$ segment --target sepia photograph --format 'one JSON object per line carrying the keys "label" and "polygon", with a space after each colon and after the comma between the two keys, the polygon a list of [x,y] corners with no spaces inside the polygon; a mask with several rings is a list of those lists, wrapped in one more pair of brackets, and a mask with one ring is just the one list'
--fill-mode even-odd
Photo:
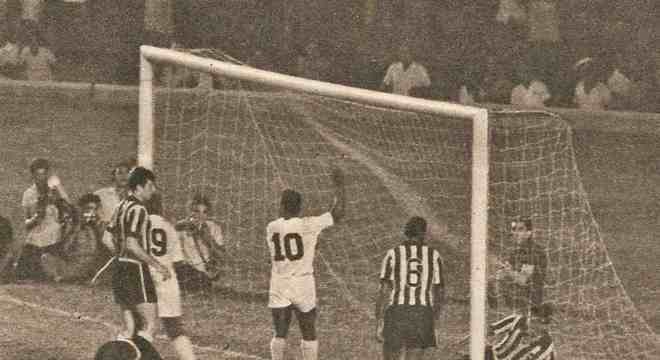
{"label": "sepia photograph", "polygon": [[0,360],[352,360],[660,360],[660,2],[649,0],[0,0]]}

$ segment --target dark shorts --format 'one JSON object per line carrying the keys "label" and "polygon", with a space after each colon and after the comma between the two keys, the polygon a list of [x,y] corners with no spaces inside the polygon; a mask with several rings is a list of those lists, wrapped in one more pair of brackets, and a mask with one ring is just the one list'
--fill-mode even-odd
{"label": "dark shorts", "polygon": [[137,261],[133,260],[128,261],[119,259],[115,262],[112,284],[114,298],[116,303],[126,306],[133,306],[145,303],[157,303],[157,298],[155,288],[150,272],[147,266]]}
{"label": "dark shorts", "polygon": [[384,318],[384,327],[383,332],[385,349],[392,351],[397,351],[403,348],[420,348],[422,349],[436,346],[434,327],[433,311],[431,307],[419,305],[394,305],[387,308]]}

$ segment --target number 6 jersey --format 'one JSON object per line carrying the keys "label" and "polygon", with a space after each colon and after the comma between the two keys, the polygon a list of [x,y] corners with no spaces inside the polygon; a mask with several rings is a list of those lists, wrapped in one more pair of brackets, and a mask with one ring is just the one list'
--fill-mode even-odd
{"label": "number 6 jersey", "polygon": [[427,246],[416,242],[407,241],[402,244],[389,250],[383,260],[380,275],[381,281],[389,281],[393,284],[389,305],[415,305],[434,306],[432,289],[434,285],[444,287],[442,260],[438,251]]}
{"label": "number 6 jersey", "polygon": [[267,242],[270,252],[272,267],[272,276],[282,278],[303,276],[313,274],[313,265],[315,250],[319,235],[324,229],[333,225],[333,218],[331,213],[327,212],[319,216],[313,217],[294,217],[288,219],[280,218],[269,223],[267,227]]}

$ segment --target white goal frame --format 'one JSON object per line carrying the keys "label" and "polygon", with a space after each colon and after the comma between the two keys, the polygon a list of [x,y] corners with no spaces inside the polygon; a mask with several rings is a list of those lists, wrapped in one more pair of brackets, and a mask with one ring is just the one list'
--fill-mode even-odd
{"label": "white goal frame", "polygon": [[397,95],[300,78],[256,69],[248,66],[233,64],[205,58],[172,50],[148,46],[140,46],[139,122],[138,147],[138,165],[153,169],[155,128],[154,123],[154,72],[152,62],[163,63],[182,66],[198,71],[236,79],[284,88],[311,94],[399,109],[461,118],[472,122],[473,134],[472,142],[471,233],[470,265],[471,269],[470,300],[470,358],[474,360],[483,360],[486,340],[486,290],[488,214],[489,154],[489,116],[487,109]]}

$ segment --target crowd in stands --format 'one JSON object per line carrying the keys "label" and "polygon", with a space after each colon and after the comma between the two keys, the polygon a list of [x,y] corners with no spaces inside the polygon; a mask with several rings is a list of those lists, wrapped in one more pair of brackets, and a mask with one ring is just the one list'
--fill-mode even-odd
{"label": "crowd in stands", "polygon": [[[74,203],[58,176],[54,173],[48,160],[39,158],[32,161],[30,168],[33,183],[23,194],[21,205],[24,211],[24,224],[13,224],[0,215],[0,279],[4,282],[45,281],[86,283],[95,278],[114,256],[105,243],[112,240],[104,235],[112,217],[114,209],[129,195],[127,181],[129,173],[135,166],[135,160],[122,162],[113,167],[111,173],[112,185],[83,195]],[[221,227],[210,219],[211,203],[204,195],[194,194],[189,206],[189,216],[176,223],[177,234],[182,245],[184,261],[174,265],[183,291],[196,291],[210,288],[218,275],[220,263],[224,255],[224,241]],[[18,227],[24,228],[24,236],[18,236]]]}
{"label": "crowd in stands", "polygon": [[[217,40],[219,25],[211,23],[213,9],[206,5],[195,10],[193,4],[200,1],[182,2],[145,0],[137,13],[141,18],[138,34],[130,38],[138,42],[171,48],[218,47],[258,68],[292,74],[307,78],[375,89],[384,89],[400,94],[471,104],[478,103],[510,104],[522,108],[538,108],[546,106],[574,107],[587,110],[612,110],[657,112],[660,89],[660,39],[654,29],[658,8],[651,2],[642,0],[634,10],[624,2],[537,0],[480,0],[462,4],[443,4],[426,1],[386,1],[366,0],[336,5],[341,15],[352,14],[358,24],[343,32],[355,34],[348,46],[357,45],[354,51],[336,43],[351,37],[322,32],[341,25],[324,24],[324,11],[328,11],[327,22],[338,22],[330,5],[306,12],[303,6],[312,7],[315,3],[282,6],[293,14],[283,15],[274,10],[280,2],[268,4],[255,0],[247,3],[266,10],[247,12],[245,19],[230,19],[243,27],[232,27],[241,41]],[[53,78],[51,69],[59,63],[46,38],[56,36],[77,36],[70,31],[57,33],[64,22],[74,29],[89,21],[95,1],[75,1],[66,6],[50,7],[59,10],[48,15],[47,4],[62,0],[7,0],[4,13],[8,23],[0,56],[0,76],[32,80],[49,80]],[[212,86],[210,79],[171,74],[162,75],[180,86]],[[130,72],[134,83],[136,74],[137,49],[132,49],[124,70],[114,71],[112,79],[120,80]],[[71,50],[61,53],[70,57],[78,52]],[[215,18],[220,24],[231,20]],[[627,17],[618,14],[635,13]]]}

